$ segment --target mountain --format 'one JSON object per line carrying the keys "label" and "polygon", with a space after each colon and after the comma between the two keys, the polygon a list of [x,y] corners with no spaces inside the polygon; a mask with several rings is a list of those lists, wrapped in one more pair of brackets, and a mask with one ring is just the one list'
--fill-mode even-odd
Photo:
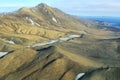
{"label": "mountain", "polygon": [[[119,67],[120,47],[119,30],[116,32],[112,30],[98,27],[98,24],[102,24],[100,23],[96,23],[96,22],[80,18],[67,14],[56,8],[51,7],[43,3],[42,3],[34,7],[30,8],[28,8],[24,7],[14,12],[6,14],[0,14],[0,69],[0,80],[55,80],[74,80],[79,73],[86,73],[92,70],[96,70],[102,67]],[[104,23],[101,26],[105,25],[110,26]],[[85,80],[87,79],[82,79]]]}
{"label": "mountain", "polygon": [[104,21],[114,26],[119,27],[120,25],[119,26],[120,21],[119,23],[120,20],[120,17],[117,17],[113,16],[115,17],[111,16],[83,16],[83,18],[84,18],[96,21]]}
{"label": "mountain", "polygon": [[[96,28],[97,27],[99,29],[104,29],[109,31],[118,32],[120,31],[120,28],[112,25],[109,23],[103,20],[104,21],[100,20],[102,21],[92,19],[90,18],[91,19],[87,18],[89,19],[85,18],[79,18],[80,22],[84,24],[84,25],[88,27],[92,27]],[[77,16],[77,18],[78,18],[78,17]]]}

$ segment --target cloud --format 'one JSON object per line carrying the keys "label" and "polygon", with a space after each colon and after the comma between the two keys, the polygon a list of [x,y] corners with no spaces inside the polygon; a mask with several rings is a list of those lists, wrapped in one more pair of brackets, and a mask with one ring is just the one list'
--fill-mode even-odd
{"label": "cloud", "polygon": [[120,14],[120,0],[78,0],[80,1],[76,0],[70,0],[72,1],[68,0],[61,0],[59,3],[55,4],[54,5],[54,6],[59,8],[62,9],[62,10],[72,14],[83,15],[93,15],[91,14],[96,15],[110,15],[117,16],[115,15],[120,16],[119,12]]}
{"label": "cloud", "polygon": [[17,7],[15,6],[20,7],[24,7],[24,6],[28,7],[26,6],[31,7],[41,3],[45,3],[51,5],[49,4],[54,3],[61,0],[1,0],[0,3],[0,7]]}

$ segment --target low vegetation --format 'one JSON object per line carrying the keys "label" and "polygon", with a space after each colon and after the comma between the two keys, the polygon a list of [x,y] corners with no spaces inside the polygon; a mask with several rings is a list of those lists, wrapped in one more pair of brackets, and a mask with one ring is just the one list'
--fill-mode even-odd
{"label": "low vegetation", "polygon": [[[120,73],[119,75],[120,69],[119,70],[120,65],[119,59],[120,57],[120,44],[119,46],[120,41],[119,37],[120,37],[119,33],[107,30],[103,28],[99,28],[96,26],[89,26],[89,24],[91,25],[95,25],[90,22],[85,20],[82,20],[82,21],[74,16],[69,15],[55,8],[50,7],[44,4],[39,5],[32,8],[22,8],[19,10],[15,12],[7,14],[0,14],[0,53],[5,52],[14,51],[9,54],[5,55],[5,56],[0,58],[0,80],[55,80],[74,80],[79,73],[85,73],[87,74],[83,77],[79,79],[82,80],[119,80],[120,78]],[[58,40],[57,42],[56,44],[34,47],[36,48],[30,47],[35,44],[40,43],[53,41]],[[70,35],[74,35],[75,36],[74,34],[82,35],[82,36],[78,38],[74,38],[62,41],[59,40],[61,37],[65,37]]]}

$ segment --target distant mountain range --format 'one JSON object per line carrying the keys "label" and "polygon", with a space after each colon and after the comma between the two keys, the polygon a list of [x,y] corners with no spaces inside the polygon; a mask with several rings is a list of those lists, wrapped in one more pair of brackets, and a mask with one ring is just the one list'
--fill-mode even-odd
{"label": "distant mountain range", "polygon": [[113,26],[120,27],[120,17],[113,17],[107,16],[109,17],[105,16],[101,17],[103,16],[83,16],[83,18],[84,18],[96,21],[103,21],[108,23],[112,25]]}

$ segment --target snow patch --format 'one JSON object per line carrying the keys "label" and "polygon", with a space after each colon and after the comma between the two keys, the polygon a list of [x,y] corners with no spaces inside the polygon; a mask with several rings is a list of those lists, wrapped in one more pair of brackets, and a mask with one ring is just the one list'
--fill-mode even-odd
{"label": "snow patch", "polygon": [[58,40],[52,40],[48,43],[53,44],[58,42]]}
{"label": "snow patch", "polygon": [[39,26],[41,25],[35,22],[36,25]]}
{"label": "snow patch", "polygon": [[70,35],[69,38],[77,38],[81,36],[82,35]]}
{"label": "snow patch", "polygon": [[[33,47],[46,46],[47,45],[54,44],[60,41],[67,41],[72,39],[81,37],[81,35],[75,35],[77,34],[73,35],[70,35],[65,37],[61,37],[61,38],[55,40],[51,40],[47,42],[45,42],[37,43],[31,46],[32,47]],[[28,48],[30,47],[29,45]]]}
{"label": "snow patch", "polygon": [[15,42],[13,41],[5,41],[10,44],[15,44]]}
{"label": "snow patch", "polygon": [[75,80],[77,80],[81,78],[81,77],[85,75],[85,73],[80,73],[76,76]]}
{"label": "snow patch", "polygon": [[70,35],[66,37],[64,37],[58,38],[62,41],[66,41],[70,40],[74,38],[78,38],[82,36],[80,35]]}
{"label": "snow patch", "polygon": [[46,42],[38,43],[33,45],[32,47],[45,46],[45,45],[54,44],[58,42],[58,40],[52,40],[48,42]]}
{"label": "snow patch", "polygon": [[27,19],[32,25],[36,25],[39,26],[41,25],[35,22],[30,18],[26,17],[26,21]]}
{"label": "snow patch", "polygon": [[0,52],[0,58],[1,58],[8,54],[10,52]]}
{"label": "snow patch", "polygon": [[67,41],[71,38],[65,37],[59,38],[61,41]]}
{"label": "snow patch", "polygon": [[53,16],[52,20],[57,23],[57,21]]}
{"label": "snow patch", "polygon": [[34,25],[34,21],[31,19],[27,17],[25,18],[30,22],[31,22],[32,25]]}

